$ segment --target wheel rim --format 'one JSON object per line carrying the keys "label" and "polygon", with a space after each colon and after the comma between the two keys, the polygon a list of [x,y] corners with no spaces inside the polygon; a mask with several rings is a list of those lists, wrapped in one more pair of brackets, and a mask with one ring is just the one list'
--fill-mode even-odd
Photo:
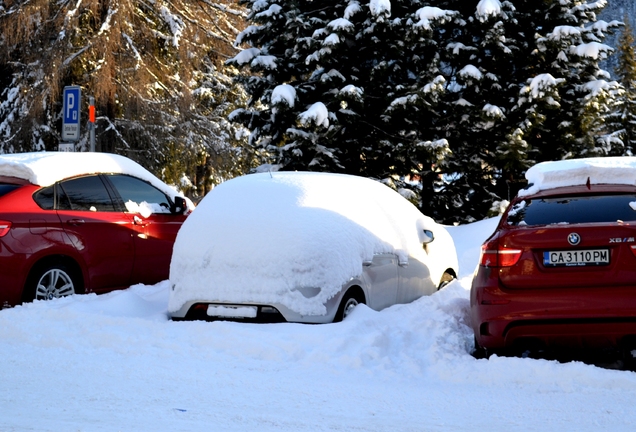
{"label": "wheel rim", "polygon": [[438,290],[440,290],[449,284],[450,284],[451,280],[444,280],[446,281],[442,281],[439,285]]}
{"label": "wheel rim", "polygon": [[450,274],[446,272],[445,272],[442,277],[442,278],[438,287],[438,291],[440,290],[452,282],[455,278]]}
{"label": "wheel rim", "polygon": [[349,298],[346,302],[344,306],[343,313],[343,319],[347,317],[359,303],[355,298]]}
{"label": "wheel rim", "polygon": [[54,298],[58,298],[70,295],[75,293],[72,279],[65,271],[58,269],[51,269],[44,273],[38,282],[36,288],[36,292],[35,299],[40,300],[50,300]]}

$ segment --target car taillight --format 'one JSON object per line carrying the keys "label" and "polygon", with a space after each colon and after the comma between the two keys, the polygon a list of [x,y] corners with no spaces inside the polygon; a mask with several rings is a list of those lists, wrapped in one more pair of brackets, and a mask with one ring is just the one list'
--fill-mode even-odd
{"label": "car taillight", "polygon": [[635,257],[636,255],[636,245],[631,245],[631,250],[634,255]]}
{"label": "car taillight", "polygon": [[515,265],[519,260],[522,254],[522,250],[518,249],[500,248],[498,252],[499,262],[499,267],[507,267]]}
{"label": "car taillight", "polygon": [[480,265],[487,267],[509,267],[515,265],[519,260],[522,254],[522,250],[518,249],[508,248],[500,246],[497,241],[484,243],[481,248]]}
{"label": "car taillight", "polygon": [[0,237],[4,237],[9,231],[12,225],[12,223],[8,221],[0,221]]}
{"label": "car taillight", "polygon": [[480,265],[487,267],[496,267],[498,259],[498,253],[497,249],[491,249],[491,243],[486,243],[482,245],[481,249],[480,262],[479,260]]}

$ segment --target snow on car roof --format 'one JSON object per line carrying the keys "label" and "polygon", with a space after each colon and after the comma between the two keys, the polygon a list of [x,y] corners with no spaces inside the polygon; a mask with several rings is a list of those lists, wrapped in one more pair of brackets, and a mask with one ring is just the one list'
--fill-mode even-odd
{"label": "snow on car roof", "polygon": [[525,174],[529,184],[528,188],[520,191],[518,196],[527,196],[538,192],[542,190],[568,186],[583,185],[589,180],[591,184],[613,184],[636,185],[636,157],[623,156],[619,157],[587,158],[546,162],[542,162],[533,166]]}
{"label": "snow on car roof", "polygon": [[130,159],[120,155],[105,153],[73,152],[34,152],[30,153],[6,154],[0,156],[0,176],[15,177],[26,180],[33,184],[41,186],[49,186],[64,179],[81,175],[100,173],[109,173],[126,174],[137,177],[148,182],[173,198],[177,195],[177,191],[164,183],[140,165]]}
{"label": "snow on car roof", "polygon": [[[419,236],[424,228],[447,232],[431,219],[423,215],[410,203],[396,192],[375,180],[340,174],[297,172],[276,172],[252,174],[230,180],[216,187],[203,199],[181,228],[174,247],[169,278],[173,286],[168,311],[178,311],[187,301],[280,303],[303,315],[323,315],[326,311],[324,303],[341,289],[343,283],[361,274],[363,261],[370,261],[377,253],[395,253],[403,263],[410,255],[418,257],[425,253]],[[322,288],[316,297],[306,298],[297,288]]]}

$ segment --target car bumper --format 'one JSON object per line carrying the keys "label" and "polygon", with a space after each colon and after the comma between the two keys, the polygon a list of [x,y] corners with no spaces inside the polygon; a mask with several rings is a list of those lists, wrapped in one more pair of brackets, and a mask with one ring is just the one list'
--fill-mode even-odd
{"label": "car bumper", "polygon": [[0,252],[0,309],[16,306],[22,302],[22,293],[26,278],[27,268],[27,259],[25,255],[21,254],[7,254]]}
{"label": "car bumper", "polygon": [[[217,303],[197,300],[186,302],[179,310],[167,313],[173,321],[192,320],[204,320],[208,321],[225,320],[241,322],[258,323],[294,322],[301,323],[326,323],[333,322],[337,309],[337,303],[330,300],[327,305],[327,313],[324,315],[302,315],[281,304],[268,304],[246,303],[237,304],[229,303]],[[208,306],[217,307],[242,308],[251,307],[256,309],[256,316],[250,317],[220,316],[208,313]]]}
{"label": "car bumper", "polygon": [[622,343],[627,338],[636,339],[636,286],[584,288],[547,288],[508,290],[501,287],[495,269],[488,275],[476,275],[471,292],[471,319],[476,341],[483,348],[494,350],[529,344],[553,348],[599,348],[614,347]]}

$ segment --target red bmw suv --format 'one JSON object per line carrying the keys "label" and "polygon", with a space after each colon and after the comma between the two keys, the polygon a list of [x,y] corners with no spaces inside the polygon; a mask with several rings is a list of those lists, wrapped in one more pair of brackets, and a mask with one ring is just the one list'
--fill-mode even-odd
{"label": "red bmw suv", "polygon": [[555,348],[597,348],[636,347],[636,158],[597,158],[539,164],[525,175],[532,184],[512,201],[493,234],[483,244],[479,264],[473,280],[471,292],[471,317],[477,348],[492,352],[515,350]]}
{"label": "red bmw suv", "polygon": [[42,153],[0,155],[0,309],[36,299],[49,299],[75,293],[94,292],[99,293],[140,283],[152,284],[168,278],[173,245],[178,231],[191,208],[176,192],[136,163],[122,156],[99,153]]}

